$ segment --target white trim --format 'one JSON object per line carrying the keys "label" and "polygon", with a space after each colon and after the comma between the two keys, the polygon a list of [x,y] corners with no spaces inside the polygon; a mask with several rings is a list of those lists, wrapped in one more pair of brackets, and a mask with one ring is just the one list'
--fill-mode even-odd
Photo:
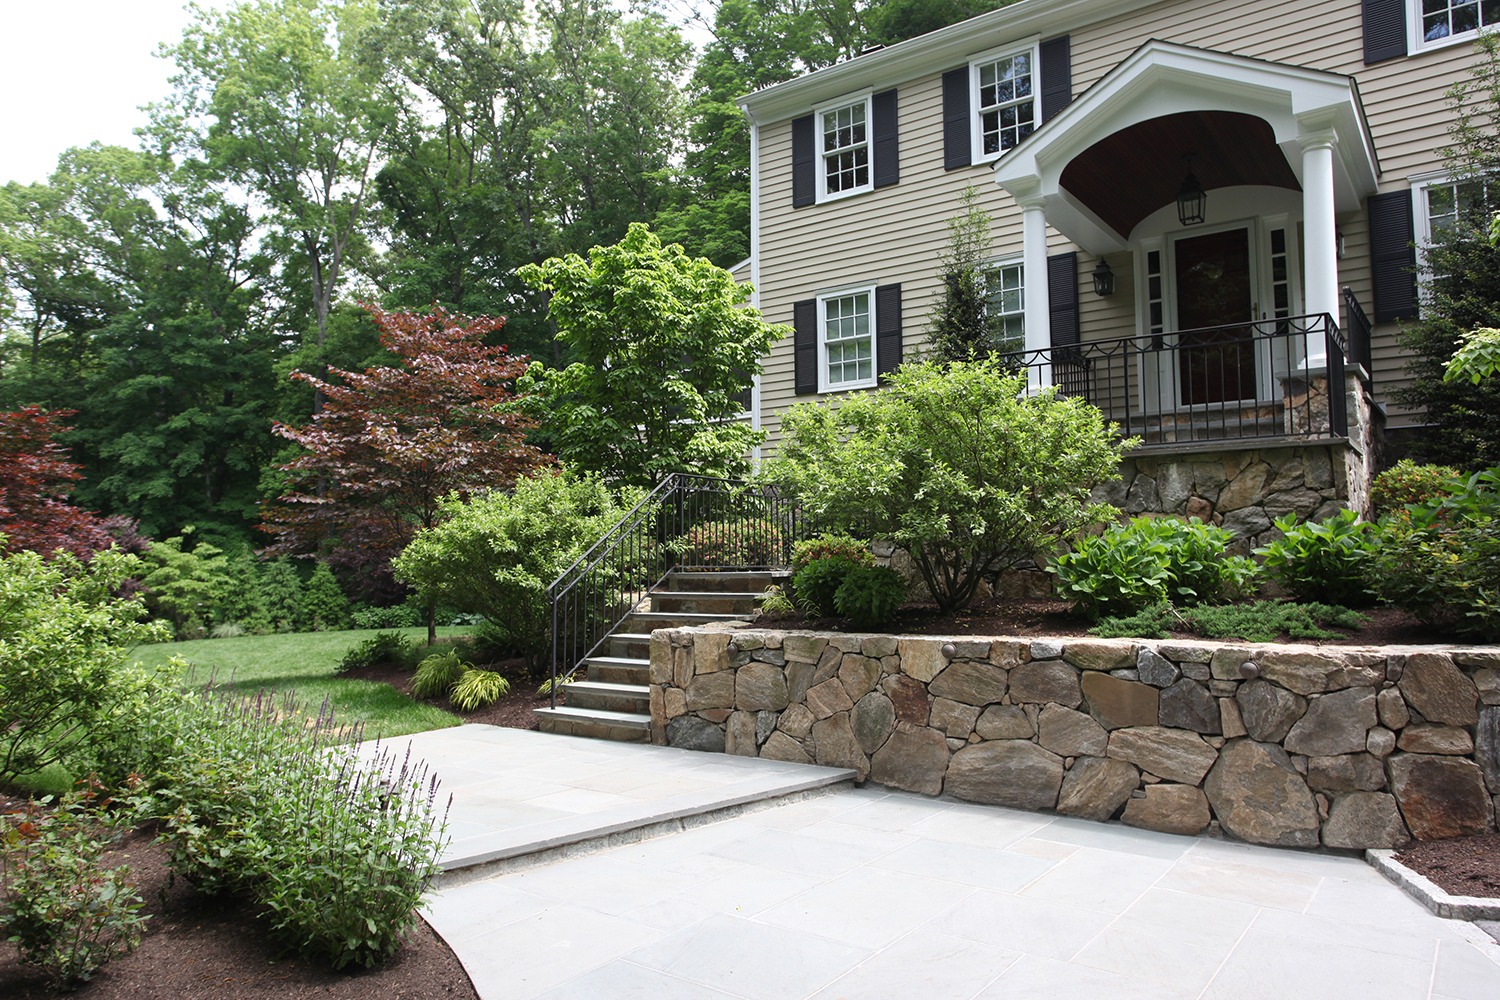
{"label": "white trim", "polygon": [[[760,127],[758,123],[750,121],[750,273],[751,291],[750,306],[760,309],[760,239],[761,217],[760,174]],[[761,384],[762,373],[757,371],[752,384],[751,415],[752,428],[762,430],[763,422]],[[762,446],[758,444],[752,450],[752,461],[758,466],[762,458]],[[762,359],[761,371],[775,345],[771,345]]]}
{"label": "white trim", "polygon": [[[813,136],[815,148],[815,203],[822,204],[870,192],[874,187],[874,147],[872,90],[863,90],[822,104],[813,110]],[[863,105],[865,138],[863,144],[866,154],[866,178],[864,183],[841,191],[831,192],[827,190],[827,151],[824,147],[824,130],[823,115]],[[858,147],[844,147],[850,149]]]}
{"label": "white trim", "polygon": [[[876,309],[876,284],[871,283],[844,287],[816,294],[816,331],[818,378],[818,393],[823,394],[861,389],[873,388],[877,385],[878,377],[877,338],[878,320]],[[871,375],[868,379],[830,384],[828,377],[828,367],[825,301],[854,296],[862,294],[868,298],[869,328],[868,336],[871,356]]]}
{"label": "white trim", "polygon": [[1479,28],[1449,35],[1430,41],[1424,40],[1422,28],[1422,0],[1406,0],[1406,19],[1408,46],[1408,54],[1414,54],[1425,51],[1437,50],[1455,45],[1473,42],[1483,32],[1497,28],[1500,24],[1481,25]]}
{"label": "white trim", "polygon": [[988,307],[990,298],[988,284],[989,274],[1011,267],[1020,267],[1022,281],[1020,290],[1022,310],[1019,314],[1022,322],[1022,332],[1019,344],[1015,348],[1014,353],[1022,353],[1026,350],[1025,335],[1025,320],[1026,312],[1029,307],[1029,300],[1026,293],[1026,276],[1024,252],[1018,252],[987,260],[981,266],[986,278],[986,320],[994,333],[994,321],[999,317],[991,317]]}
{"label": "white trim", "polygon": [[1160,2],[1156,0],[1023,0],[975,17],[746,95],[735,101],[753,122],[770,123],[806,114],[811,107],[837,95],[865,87],[891,88],[964,64],[972,53],[1015,39],[1033,36],[1046,38],[1075,31]]}
{"label": "white trim", "polygon": [[1338,140],[1334,153],[1336,210],[1358,211],[1366,195],[1376,190],[1379,170],[1373,145],[1353,77],[1153,40],[1145,43],[994,165],[994,179],[1017,199],[1036,198],[1045,206],[1048,224],[1090,253],[1101,256],[1127,249],[1133,234],[1116,232],[1061,186],[1061,175],[1068,163],[1104,137],[1141,122],[1184,111],[1229,111],[1254,115],[1271,125],[1275,141],[1296,175],[1304,168],[1299,139],[1331,130]]}
{"label": "white trim", "polygon": [[[1009,153],[1009,148],[990,153],[984,152],[981,108],[980,103],[980,67],[1016,55],[1028,54],[1030,59],[1032,119],[1032,133],[1041,126],[1039,37],[1024,39],[971,56],[968,65],[969,109],[969,126],[971,141],[971,165],[978,165],[992,162]],[[1025,139],[1023,135],[1011,149]]]}

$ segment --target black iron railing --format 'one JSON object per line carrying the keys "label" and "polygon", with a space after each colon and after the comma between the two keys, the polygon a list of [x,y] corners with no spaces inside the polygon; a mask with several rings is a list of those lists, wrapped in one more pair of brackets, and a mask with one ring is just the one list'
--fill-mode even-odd
{"label": "black iron railing", "polygon": [[558,678],[567,676],[596,651],[628,616],[646,606],[652,592],[672,571],[745,570],[789,566],[791,546],[807,529],[797,507],[772,487],[688,474],[671,474],[553,582],[546,593],[551,608],[552,670],[552,703],[555,707]]}
{"label": "black iron railing", "polygon": [[1350,288],[1345,287],[1342,291],[1347,319],[1348,363],[1364,367],[1367,373],[1371,373],[1371,348],[1372,324],[1366,313]]}
{"label": "black iron railing", "polygon": [[1336,322],[1327,313],[1092,342],[1017,355],[1015,364],[1029,373],[1032,386],[1056,385],[1063,394],[1082,398],[1097,406],[1129,436],[1140,436],[1144,445],[1167,445],[1206,441],[1278,437],[1341,437],[1347,433],[1343,379],[1348,347]]}

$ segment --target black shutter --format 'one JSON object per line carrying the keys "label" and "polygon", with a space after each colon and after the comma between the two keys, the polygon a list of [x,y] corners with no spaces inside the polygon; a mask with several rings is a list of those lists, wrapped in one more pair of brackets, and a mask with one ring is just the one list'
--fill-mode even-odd
{"label": "black shutter", "polygon": [[891,89],[872,95],[872,129],[873,187],[879,188],[899,183],[899,158],[897,90]]}
{"label": "black shutter", "polygon": [[809,115],[792,120],[792,167],[793,171],[792,188],[792,203],[795,208],[814,204],[816,200],[816,162],[816,154],[814,138],[813,116]]}
{"label": "black shutter", "polygon": [[1040,123],[1045,123],[1072,101],[1072,90],[1069,36],[1064,35],[1041,43],[1039,47],[1040,67]]}
{"label": "black shutter", "polygon": [[1363,0],[1363,36],[1365,65],[1407,55],[1408,38],[1406,20],[1408,1],[1404,0]]}
{"label": "black shutter", "polygon": [[942,77],[945,169],[950,170],[971,165],[972,159],[972,146],[970,116],[970,69],[966,66],[945,73]]}
{"label": "black shutter", "polygon": [[1058,361],[1057,351],[1061,348],[1074,348],[1080,343],[1080,327],[1078,293],[1078,272],[1076,252],[1067,252],[1047,257],[1047,271],[1050,341],[1054,354],[1053,360]]}
{"label": "black shutter", "polygon": [[1374,321],[1379,323],[1417,316],[1417,295],[1414,223],[1410,190],[1370,195],[1367,202],[1372,262]]}
{"label": "black shutter", "polygon": [[875,290],[876,334],[876,362],[877,374],[882,375],[892,372],[901,364],[903,351],[902,332],[902,309],[901,284],[879,285]]}
{"label": "black shutter", "polygon": [[813,299],[794,302],[794,373],[795,393],[799,395],[816,394],[818,390],[817,360],[818,356],[817,301]]}

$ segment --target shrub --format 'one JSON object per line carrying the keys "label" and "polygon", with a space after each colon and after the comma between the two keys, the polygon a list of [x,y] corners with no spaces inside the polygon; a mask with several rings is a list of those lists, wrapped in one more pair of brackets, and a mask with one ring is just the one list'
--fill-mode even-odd
{"label": "shrub", "polygon": [[353,747],[343,747],[332,759],[304,757],[298,781],[261,817],[267,849],[255,897],[267,909],[273,937],[305,958],[323,961],[335,970],[353,966],[372,967],[392,957],[417,921],[416,909],[432,879],[438,874],[444,821],[436,812],[437,778],[428,774],[426,765],[381,747],[372,762],[360,762]]}
{"label": "shrub", "polygon": [[1451,494],[1459,483],[1459,472],[1450,466],[1418,464],[1408,459],[1402,459],[1397,464],[1374,477],[1370,491],[1370,498],[1374,512],[1378,516],[1393,512],[1407,505],[1425,503]]}
{"label": "shrub", "polygon": [[303,620],[307,626],[315,630],[340,630],[348,625],[349,603],[327,563],[319,563],[306,584],[303,596]]}
{"label": "shrub", "polygon": [[546,601],[546,587],[645,494],[631,487],[615,493],[596,476],[578,476],[566,471],[519,479],[513,493],[492,492],[465,502],[448,501],[443,509],[444,522],[420,533],[392,565],[399,578],[417,588],[422,598],[485,617],[528,661],[538,671],[550,652],[550,609]]}
{"label": "shrub", "polygon": [[42,970],[54,988],[68,991],[87,980],[109,960],[138,946],[146,918],[141,915],[142,899],[127,881],[128,867],[103,869],[100,864],[106,840],[106,830],[85,799],[74,795],[63,800],[51,814],[34,805],[21,812],[0,817],[0,939],[11,939],[18,947],[21,960]]}
{"label": "shrub", "polygon": [[1292,639],[1324,639],[1337,638],[1341,635],[1328,627],[1357,628],[1366,621],[1366,617],[1346,608],[1319,603],[1300,603],[1277,601],[1258,601],[1250,604],[1196,608],[1183,612],[1183,617],[1194,632],[1209,638],[1269,642],[1274,641],[1283,633]]}
{"label": "shrub", "polygon": [[780,526],[771,520],[763,518],[730,519],[710,521],[695,525],[687,531],[681,543],[681,562],[686,567],[756,567],[780,565],[786,538]]}
{"label": "shrub", "polygon": [[304,588],[300,575],[290,559],[280,558],[267,563],[260,574],[261,602],[271,629],[277,632],[295,632],[301,630],[304,620]]}
{"label": "shrub", "polygon": [[1287,515],[1273,522],[1284,536],[1255,551],[1263,558],[1266,572],[1292,596],[1300,601],[1359,606],[1371,603],[1373,597],[1368,576],[1370,564],[1379,546],[1379,531],[1373,523],[1359,520],[1354,511],[1341,510],[1323,521],[1298,524],[1294,515]]}
{"label": "shrub", "polygon": [[413,642],[399,632],[380,632],[361,641],[345,652],[336,669],[339,673],[365,668],[382,663],[403,662],[413,648]]}
{"label": "shrub", "polygon": [[857,628],[872,629],[890,620],[900,608],[906,597],[907,583],[900,573],[887,566],[855,566],[850,569],[834,595],[834,606],[840,615],[851,619]]}
{"label": "shrub", "polygon": [[1170,604],[1163,601],[1149,606],[1134,614],[1102,617],[1089,631],[1094,635],[1106,638],[1128,638],[1133,637],[1164,638],[1168,636],[1167,628],[1179,619]]}
{"label": "shrub", "polygon": [[140,600],[113,597],[125,580],[138,573],[138,559],[112,551],[97,553],[87,565],[67,553],[55,554],[49,563],[36,553],[26,551],[0,556],[0,783],[66,759],[89,743],[93,727],[130,690],[131,676],[126,669],[128,648],[140,642],[165,640],[170,635],[165,626],[140,624],[144,609]]}
{"label": "shrub", "polygon": [[113,766],[150,775],[150,784],[135,796],[141,817],[158,821],[175,870],[208,892],[240,892],[266,908],[273,936],[287,948],[337,967],[375,964],[391,955],[415,921],[415,908],[438,866],[445,820],[435,810],[436,780],[382,748],[369,760],[357,746],[360,731],[337,728],[326,709],[309,718],[291,698],[230,698],[207,691],[137,699],[114,731],[138,741],[117,744],[111,753]]}
{"label": "shrub", "polygon": [[1007,375],[998,361],[949,364],[908,363],[889,376],[885,391],[840,398],[837,405],[803,404],[792,408],[783,421],[783,441],[763,477],[784,487],[814,522],[885,538],[909,553],[929,592],[945,611],[968,606],[983,578],[1028,560],[1085,526],[1113,515],[1113,509],[1090,501],[1092,487],[1116,477],[1124,443],[1106,424],[1100,411],[1077,398],[1060,396],[1053,388],[1028,396],[1025,375]]}
{"label": "shrub", "polygon": [[350,611],[350,627],[357,629],[392,629],[417,627],[423,624],[422,616],[418,610],[408,605],[397,605],[388,607],[363,607]]}
{"label": "shrub", "polygon": [[1500,468],[1472,474],[1452,496],[1433,499],[1427,503],[1410,506],[1382,518],[1382,539],[1374,560],[1374,583],[1382,600],[1412,611],[1429,622],[1482,641],[1500,641]]}
{"label": "shrub", "polygon": [[432,653],[421,661],[413,678],[411,689],[415,697],[426,699],[435,698],[448,694],[464,673],[473,668],[473,664],[462,661],[456,651]]}
{"label": "shrub", "polygon": [[835,596],[847,577],[860,564],[841,556],[827,556],[814,559],[795,572],[792,582],[796,602],[808,613],[821,616],[832,615],[836,609]]}
{"label": "shrub", "polygon": [[178,638],[200,638],[214,622],[219,605],[232,584],[227,574],[228,559],[219,548],[204,541],[188,547],[192,540],[185,536],[177,536],[158,542],[152,542],[141,557],[144,573],[141,578],[148,609],[152,615],[170,622]]}
{"label": "shrub", "polygon": [[1049,568],[1057,577],[1058,593],[1095,617],[1131,616],[1163,602],[1186,606],[1236,599],[1251,588],[1257,572],[1254,562],[1244,557],[1225,554],[1224,548],[1234,539],[1231,531],[1196,519],[1140,518],[1106,529],[1101,535],[1079,538],[1071,552],[1056,557]]}
{"label": "shrub", "polygon": [[461,711],[472,711],[492,704],[508,693],[510,689],[509,681],[497,672],[480,669],[468,669],[454,684],[450,696],[452,704]]}
{"label": "shrub", "polygon": [[793,546],[791,567],[794,573],[816,559],[831,557],[839,557],[859,566],[875,566],[875,559],[868,543],[845,534],[826,533],[811,538],[795,542]]}

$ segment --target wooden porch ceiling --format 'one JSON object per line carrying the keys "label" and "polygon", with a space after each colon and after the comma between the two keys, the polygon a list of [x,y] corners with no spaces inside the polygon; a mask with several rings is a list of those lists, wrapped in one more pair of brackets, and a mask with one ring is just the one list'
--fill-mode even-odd
{"label": "wooden porch ceiling", "polygon": [[1098,141],[1074,158],[1061,172],[1060,185],[1122,237],[1128,237],[1144,218],[1175,199],[1189,166],[1186,156],[1192,153],[1191,169],[1206,191],[1241,185],[1275,186],[1300,191],[1300,185],[1276,142],[1270,124],[1254,115],[1224,111],[1197,111],[1172,114],[1133,124]]}

